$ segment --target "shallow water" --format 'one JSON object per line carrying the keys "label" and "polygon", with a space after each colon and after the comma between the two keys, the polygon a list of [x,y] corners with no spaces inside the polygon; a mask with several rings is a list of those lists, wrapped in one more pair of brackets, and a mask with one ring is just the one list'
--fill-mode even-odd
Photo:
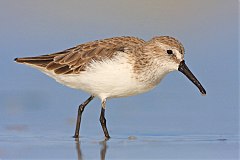
{"label": "shallow water", "polygon": [[[100,103],[98,99],[91,102],[84,112],[80,131],[81,139],[77,140],[71,137],[74,133],[77,110],[77,105],[79,101],[79,95],[73,95],[59,98],[45,93],[31,92],[31,94],[26,92],[2,92],[1,97],[0,120],[0,159],[105,159],[136,159],[238,159],[239,150],[239,138],[237,134],[233,134],[235,124],[229,120],[225,124],[220,121],[212,121],[212,116],[202,118],[201,114],[210,113],[214,115],[214,109],[211,113],[208,106],[200,108],[201,104],[181,106],[180,111],[178,102],[182,97],[177,93],[172,93],[173,96],[177,95],[178,99],[174,101],[169,98],[161,98],[161,107],[158,107],[157,98],[151,101],[152,107],[145,110],[149,102],[137,97],[109,101],[107,105],[106,116],[108,129],[112,138],[105,142],[99,120]],[[170,103],[171,107],[165,107]],[[60,92],[58,95],[64,94]],[[204,110],[198,110],[199,108]]]}
{"label": "shallow water", "polygon": [[123,136],[112,135],[114,137],[107,141],[103,141],[101,137],[81,137],[81,140],[77,140],[69,137],[49,136],[41,136],[37,137],[25,136],[2,136],[0,138],[1,143],[0,148],[0,157],[4,159],[6,158],[15,159],[54,159],[120,159],[195,159],[237,159],[238,137],[230,136],[190,136],[135,136],[131,138]]}

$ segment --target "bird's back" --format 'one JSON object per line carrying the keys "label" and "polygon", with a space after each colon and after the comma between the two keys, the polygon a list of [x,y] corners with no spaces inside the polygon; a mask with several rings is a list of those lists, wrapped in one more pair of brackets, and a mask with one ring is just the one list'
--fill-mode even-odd
{"label": "bird's back", "polygon": [[23,63],[30,66],[47,70],[52,71],[57,74],[78,74],[82,71],[84,71],[89,63],[93,61],[97,61],[111,58],[115,56],[119,51],[124,52],[126,49],[133,48],[137,45],[142,45],[145,41],[141,39],[134,37],[116,37],[100,40],[98,40],[82,44],[77,46],[60,52],[33,57],[16,58],[15,61],[19,63]]}

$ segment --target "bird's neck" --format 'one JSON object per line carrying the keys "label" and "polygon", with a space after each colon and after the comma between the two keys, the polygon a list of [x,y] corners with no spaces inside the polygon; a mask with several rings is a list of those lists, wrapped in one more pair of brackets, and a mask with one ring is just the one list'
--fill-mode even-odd
{"label": "bird's neck", "polygon": [[168,65],[164,63],[166,61],[162,61],[155,57],[150,56],[150,54],[145,53],[141,53],[141,57],[140,55],[135,56],[136,60],[133,66],[133,71],[136,76],[138,81],[141,82],[146,83],[150,85],[155,86],[170,72],[172,72],[166,66]]}

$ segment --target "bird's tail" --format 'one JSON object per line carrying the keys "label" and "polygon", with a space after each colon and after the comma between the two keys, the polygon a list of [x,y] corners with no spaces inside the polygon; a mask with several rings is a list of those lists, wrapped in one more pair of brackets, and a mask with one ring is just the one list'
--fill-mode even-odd
{"label": "bird's tail", "polygon": [[15,58],[14,61],[16,61],[16,62],[25,64],[30,65],[41,67],[45,67],[54,60],[55,55],[53,54],[49,54],[51,55],[43,55],[35,57],[29,57]]}

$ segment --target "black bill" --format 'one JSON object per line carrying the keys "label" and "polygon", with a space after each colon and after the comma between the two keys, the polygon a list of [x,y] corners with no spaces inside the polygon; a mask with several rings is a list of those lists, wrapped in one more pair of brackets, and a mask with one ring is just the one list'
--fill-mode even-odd
{"label": "black bill", "polygon": [[195,84],[203,95],[207,94],[206,93],[205,89],[203,87],[199,81],[197,79],[192,73],[189,69],[185,63],[184,59],[182,62],[181,60],[178,70],[184,74],[187,78]]}

